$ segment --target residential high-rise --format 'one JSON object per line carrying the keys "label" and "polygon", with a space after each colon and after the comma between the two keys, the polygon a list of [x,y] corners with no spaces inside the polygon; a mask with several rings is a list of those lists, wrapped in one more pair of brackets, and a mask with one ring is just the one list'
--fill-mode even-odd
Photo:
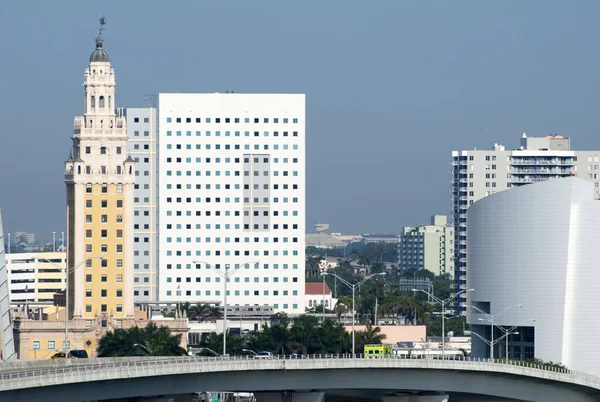
{"label": "residential high-rise", "polygon": [[[465,150],[452,152],[452,211],[455,239],[455,270],[456,290],[463,290],[467,288],[466,273],[468,269],[467,252],[467,224],[466,213],[469,206],[478,200],[494,193],[522,185],[561,177],[576,176],[593,181],[598,192],[599,159],[600,151],[574,151],[570,149],[570,139],[559,135],[540,137],[528,137],[523,133],[520,149],[506,150],[504,146],[495,144],[492,150]],[[457,308],[463,312],[466,307],[466,295],[457,298]]]}
{"label": "residential high-rise", "polygon": [[101,32],[96,39],[96,50],[92,53],[84,78],[84,115],[75,117],[72,155],[65,163],[65,179],[67,194],[67,265],[71,270],[69,277],[69,315],[91,320],[99,316],[109,316],[118,319],[133,316],[133,232],[134,160],[127,156],[127,134],[125,117],[115,113],[115,74],[103,45]]}
{"label": "residential high-rise", "polygon": [[150,107],[146,108],[124,108],[124,114],[127,122],[128,142],[128,152],[132,157],[136,165],[133,204],[133,220],[129,227],[133,230],[134,243],[133,270],[133,294],[135,303],[154,302],[158,301],[158,240],[157,228],[158,220],[157,209],[158,193],[157,180],[158,176],[156,130],[157,113],[155,108]]}
{"label": "residential high-rise", "polygon": [[413,227],[405,227],[400,237],[399,252],[399,265],[401,270],[415,269],[419,270],[424,269],[431,271],[436,275],[449,274],[452,278],[454,275],[454,231],[452,227],[448,225],[447,216],[435,215],[431,219],[431,224]]}
{"label": "residential high-rise", "polygon": [[251,306],[273,306],[275,310],[296,313],[304,312],[305,270],[305,96],[301,94],[180,94],[166,93],[158,96],[159,128],[159,245],[160,255],[159,298],[166,301],[223,302],[223,278],[216,271],[230,275],[228,283],[228,305]]}

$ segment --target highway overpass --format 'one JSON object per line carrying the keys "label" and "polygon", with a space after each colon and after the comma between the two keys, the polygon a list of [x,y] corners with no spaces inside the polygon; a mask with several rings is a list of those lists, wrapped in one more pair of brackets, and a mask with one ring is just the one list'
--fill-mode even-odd
{"label": "highway overpass", "polygon": [[344,400],[398,401],[423,402],[503,401],[578,402],[600,401],[600,378],[568,370],[513,363],[492,362],[485,359],[455,360],[412,359],[408,358],[367,359],[336,355],[319,355],[303,359],[281,358],[260,360],[247,357],[213,358],[201,357],[146,357],[79,359],[60,361],[20,361],[1,364],[0,369],[0,401],[42,401],[46,402],[100,400],[182,394],[204,391],[240,391],[256,393],[258,402],[304,401],[309,402]]}

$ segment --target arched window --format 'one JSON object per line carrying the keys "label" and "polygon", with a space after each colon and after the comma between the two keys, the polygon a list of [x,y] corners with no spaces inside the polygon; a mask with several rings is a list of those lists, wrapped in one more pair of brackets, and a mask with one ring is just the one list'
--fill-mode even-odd
{"label": "arched window", "polygon": [[105,107],[105,101],[104,96],[100,96],[99,99],[99,108],[101,108],[101,109]]}
{"label": "arched window", "polygon": [[95,104],[95,96],[91,96],[90,101],[90,107],[93,109],[95,109],[96,105]]}
{"label": "arched window", "polygon": [[309,300],[309,307],[312,307],[312,300]]}
{"label": "arched window", "polygon": [[111,109],[112,107],[112,101],[111,96],[108,96],[108,108]]}
{"label": "arched window", "polygon": [[78,174],[81,174],[81,166],[78,166]]}

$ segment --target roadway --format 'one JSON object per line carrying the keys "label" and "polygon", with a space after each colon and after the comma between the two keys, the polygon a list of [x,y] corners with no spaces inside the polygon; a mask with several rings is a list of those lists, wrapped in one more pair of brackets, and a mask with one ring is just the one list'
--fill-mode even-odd
{"label": "roadway", "polygon": [[80,359],[60,361],[21,361],[1,364],[0,369],[0,401],[21,401],[42,400],[46,402],[98,400],[164,395],[175,395],[203,391],[222,392],[231,391],[256,393],[258,402],[283,401],[299,401],[316,402],[325,399],[329,402],[352,399],[368,401],[402,401],[441,402],[447,400],[451,402],[482,401],[583,402],[600,401],[600,378],[564,369],[558,369],[512,362],[508,364],[481,359],[445,360],[399,358],[379,359],[352,358],[342,355],[319,355],[301,359],[290,358],[254,359],[246,356],[225,358],[197,357],[147,357]]}

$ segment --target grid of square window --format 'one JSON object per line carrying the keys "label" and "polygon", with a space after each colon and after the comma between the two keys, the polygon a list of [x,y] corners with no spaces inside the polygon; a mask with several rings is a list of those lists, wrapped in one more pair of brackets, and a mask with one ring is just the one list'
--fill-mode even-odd
{"label": "grid of square window", "polygon": [[302,312],[304,304],[304,225],[305,208],[304,147],[304,95],[198,94],[159,94],[159,242],[161,267],[159,296],[161,300],[200,302],[222,302],[224,288],[221,273],[228,272],[228,303],[232,305],[264,305],[291,312]]}
{"label": "grid of square window", "polygon": [[133,294],[135,302],[158,301],[158,277],[156,268],[158,259],[157,210],[158,191],[156,182],[157,176],[157,146],[156,139],[157,113],[155,108],[126,108],[125,115],[127,120],[128,136],[128,154],[135,160],[135,178],[133,202],[134,262]]}

